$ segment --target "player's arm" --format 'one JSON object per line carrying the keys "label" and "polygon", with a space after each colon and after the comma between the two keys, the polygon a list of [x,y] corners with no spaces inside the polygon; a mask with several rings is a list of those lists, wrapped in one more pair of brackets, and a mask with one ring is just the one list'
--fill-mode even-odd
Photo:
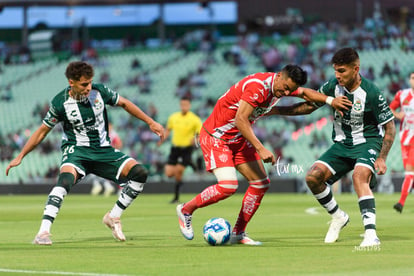
{"label": "player's arm", "polygon": [[130,114],[135,117],[141,120],[147,124],[150,127],[151,131],[158,135],[161,139],[162,140],[164,140],[165,132],[165,131],[162,125],[155,121],[144,112],[137,106],[133,103],[127,99],[119,95],[119,99],[116,105],[121,107]]}
{"label": "player's arm", "polygon": [[21,162],[24,157],[33,150],[36,146],[42,142],[42,141],[47,135],[50,132],[51,128],[50,128],[44,124],[42,124],[31,136],[22,149],[18,156],[11,161],[6,169],[6,175],[8,175],[9,170],[13,167],[19,166]]}
{"label": "player's arm", "polygon": [[322,93],[320,93],[312,89],[308,88],[301,87],[298,89],[298,93],[297,96],[302,98],[309,102],[312,102],[322,104],[322,105],[326,103],[330,105],[336,110],[340,113],[341,116],[343,116],[343,111],[345,110],[349,110],[350,107],[352,107],[352,102],[346,97],[345,96],[335,97],[328,96]]}
{"label": "player's arm", "polygon": [[391,148],[393,143],[396,132],[394,120],[390,120],[390,121],[383,125],[385,131],[381,149],[379,156],[374,164],[376,172],[380,175],[385,174],[387,169],[386,164],[386,159]]}
{"label": "player's arm", "polygon": [[289,116],[302,115],[310,114],[311,113],[319,107],[310,102],[300,102],[302,103],[297,103],[290,106],[277,106],[273,107],[271,111],[266,114],[265,116],[274,115],[285,115]]}
{"label": "player's arm", "polygon": [[275,157],[272,152],[265,148],[263,144],[259,140],[254,133],[253,129],[249,120],[249,118],[253,111],[254,107],[244,100],[240,100],[238,110],[235,117],[235,123],[240,132],[253,147],[254,147],[261,158],[265,163],[270,163],[270,161],[273,165],[276,161]]}

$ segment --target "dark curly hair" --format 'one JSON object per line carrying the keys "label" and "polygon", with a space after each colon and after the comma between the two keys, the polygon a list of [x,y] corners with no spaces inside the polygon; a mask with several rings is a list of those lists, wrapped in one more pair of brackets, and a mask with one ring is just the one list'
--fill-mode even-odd
{"label": "dark curly hair", "polygon": [[92,78],[94,75],[94,71],[93,66],[85,62],[81,61],[76,61],[69,63],[67,67],[65,72],[65,76],[69,79],[79,81],[82,76],[83,76],[88,79]]}
{"label": "dark curly hair", "polygon": [[331,59],[331,63],[337,65],[348,65],[356,62],[359,60],[359,56],[357,52],[357,51],[352,48],[348,47],[338,50]]}

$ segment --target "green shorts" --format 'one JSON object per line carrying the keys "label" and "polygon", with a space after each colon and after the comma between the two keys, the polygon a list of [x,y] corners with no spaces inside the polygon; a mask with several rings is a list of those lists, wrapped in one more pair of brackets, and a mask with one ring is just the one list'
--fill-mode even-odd
{"label": "green shorts", "polygon": [[363,144],[352,146],[348,146],[340,143],[336,143],[329,148],[315,163],[322,163],[330,170],[333,175],[328,181],[329,184],[333,184],[349,172],[354,169],[355,166],[360,165],[364,166],[370,169],[373,173],[372,181],[374,181],[375,175],[375,171],[374,164],[379,154],[381,149],[381,145],[377,142],[368,142]]}
{"label": "green shorts", "polygon": [[133,159],[127,155],[111,147],[107,147],[95,148],[70,145],[62,146],[62,156],[61,167],[68,165],[74,167],[79,174],[83,177],[90,173],[92,173],[104,178],[117,182],[125,165],[129,160]]}

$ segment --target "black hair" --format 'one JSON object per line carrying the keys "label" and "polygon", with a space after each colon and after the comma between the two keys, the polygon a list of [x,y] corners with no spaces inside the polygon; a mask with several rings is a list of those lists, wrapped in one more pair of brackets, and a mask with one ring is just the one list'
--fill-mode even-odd
{"label": "black hair", "polygon": [[183,96],[179,99],[182,101],[187,101],[191,102],[191,98],[187,96]]}
{"label": "black hair", "polygon": [[303,70],[300,66],[291,64],[287,64],[281,71],[284,73],[290,78],[297,84],[301,86],[307,83],[307,72]]}
{"label": "black hair", "polygon": [[67,67],[65,72],[65,76],[69,79],[79,81],[82,76],[83,76],[88,79],[92,78],[94,75],[94,71],[93,66],[85,62],[81,61],[73,61],[75,62],[70,62]]}
{"label": "black hair", "polygon": [[331,61],[332,64],[341,65],[346,65],[351,64],[359,60],[359,56],[357,52],[357,51],[352,48],[348,47],[344,48],[343,48],[337,51],[332,58]]}

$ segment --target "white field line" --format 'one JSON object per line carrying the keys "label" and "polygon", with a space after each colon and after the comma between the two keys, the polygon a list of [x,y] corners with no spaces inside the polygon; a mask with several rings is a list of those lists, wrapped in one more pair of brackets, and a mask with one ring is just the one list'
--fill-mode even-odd
{"label": "white field line", "polygon": [[128,276],[130,275],[124,274],[106,274],[92,273],[74,272],[54,271],[42,271],[28,270],[10,269],[0,268],[0,273],[23,273],[35,275],[37,274],[41,274],[60,275],[69,275],[88,276]]}

